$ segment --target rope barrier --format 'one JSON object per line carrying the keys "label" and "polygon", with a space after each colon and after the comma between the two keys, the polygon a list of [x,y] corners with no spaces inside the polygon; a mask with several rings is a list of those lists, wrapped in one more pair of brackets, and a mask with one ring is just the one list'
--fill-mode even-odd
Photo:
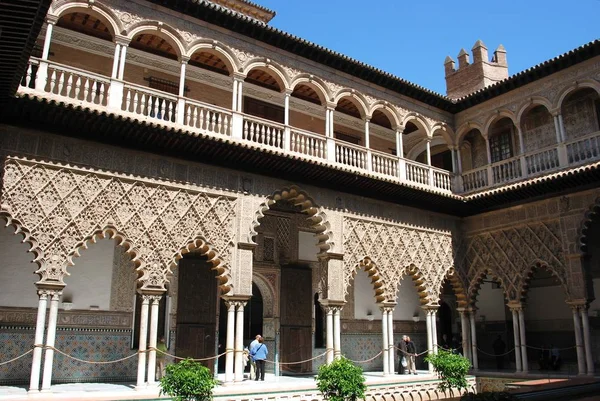
{"label": "rope barrier", "polygon": [[354,363],[359,364],[367,363],[377,358],[384,353],[381,350],[378,354],[373,357],[366,360],[358,361],[353,360],[349,359],[350,361]]}
{"label": "rope barrier", "polygon": [[288,365],[301,364],[315,360],[320,358],[326,355],[328,353],[326,352],[312,358],[306,360],[293,362],[278,362],[267,360],[265,360],[265,362],[275,364],[284,365]]}
{"label": "rope barrier", "polygon": [[180,357],[152,347],[151,347],[145,352],[148,352],[152,350],[170,357],[174,359],[181,360],[185,360],[187,359],[198,362],[204,361],[208,361],[216,359],[220,357],[229,353],[235,353],[235,350],[229,350],[217,355],[209,357],[203,358],[192,358]]}
{"label": "rope barrier", "polygon": [[405,355],[413,355],[417,357],[428,353],[435,352],[432,350],[426,350],[420,353],[415,354],[411,354],[405,351],[404,351],[400,348],[396,346],[394,346],[395,349],[399,351]]}
{"label": "rope barrier", "polygon": [[7,361],[3,362],[0,363],[0,367],[1,366],[8,364],[17,360],[27,355],[32,352],[33,352],[33,349],[31,349],[29,350],[23,354],[20,355]]}
{"label": "rope barrier", "polygon": [[500,354],[491,354],[484,351],[478,347],[477,346],[477,350],[483,354],[489,356],[495,356],[493,357],[500,356],[505,356],[509,354],[511,354],[515,351],[515,347],[510,350],[504,353]]}
{"label": "rope barrier", "polygon": [[74,360],[82,363],[93,364],[97,364],[101,365],[110,364],[121,362],[132,358],[146,351],[139,351],[131,355],[116,360],[108,361],[90,361],[78,358],[68,354],[54,347],[47,346],[44,348],[53,350],[57,353]]}

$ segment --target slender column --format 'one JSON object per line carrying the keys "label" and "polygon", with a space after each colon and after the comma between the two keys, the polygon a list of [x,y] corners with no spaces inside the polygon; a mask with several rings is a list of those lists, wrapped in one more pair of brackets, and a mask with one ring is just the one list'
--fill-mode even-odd
{"label": "slender column", "polygon": [[140,389],[144,388],[146,373],[146,359],[148,323],[148,316],[150,297],[149,295],[141,295],[142,300],[140,316],[139,339],[139,344],[138,367],[136,388]]}
{"label": "slender column", "polygon": [[150,296],[150,333],[148,347],[149,350],[148,355],[148,366],[147,381],[149,385],[155,385],[156,369],[156,350],[158,333],[159,307],[161,296]]}
{"label": "slender column", "polygon": [[456,174],[458,171],[456,153],[456,149],[452,148],[450,148],[452,161],[452,172]]}
{"label": "slender column", "polygon": [[334,138],[335,134],[334,129],[334,109],[330,109],[330,113],[329,122],[330,126],[329,129],[330,137],[333,138]]}
{"label": "slender column", "polygon": [[487,137],[486,136],[485,141],[486,145],[487,157],[488,164],[491,164],[492,162],[491,152],[489,138]]}
{"label": "slender column", "polygon": [[334,336],[333,329],[334,331],[333,316],[333,312],[332,307],[325,307],[326,315],[326,342],[327,354],[326,359],[328,364],[334,361]]}
{"label": "slender column", "polygon": [[393,307],[389,307],[388,312],[388,337],[389,351],[388,353],[389,373],[394,375],[396,371],[395,366],[395,361],[396,361],[394,349],[394,336],[393,313]]}
{"label": "slender column", "polygon": [[581,375],[586,373],[585,358],[583,347],[582,333],[581,328],[581,323],[578,306],[572,306],[576,344],[578,367],[579,374]]}
{"label": "slender column", "polygon": [[51,295],[46,342],[46,348],[45,352],[43,374],[41,391],[46,392],[50,391],[52,374],[54,349],[55,344],[58,310],[58,305],[61,294],[62,296],[62,291],[53,291]]}
{"label": "slender column", "polygon": [[40,376],[42,357],[42,348],[44,336],[46,312],[47,310],[47,302],[49,291],[45,290],[38,290],[37,292],[39,297],[38,308],[34,341],[34,348],[33,352],[29,392],[38,392],[40,384]]}
{"label": "slender column", "polygon": [[528,373],[528,359],[526,339],[526,331],[524,314],[523,307],[517,309],[518,316],[519,320],[520,338],[521,352],[522,364],[522,368],[523,372]]}
{"label": "slender column", "polygon": [[234,379],[234,344],[235,322],[235,310],[236,306],[235,302],[231,301],[225,301],[228,309],[227,320],[226,347],[226,354],[225,377],[225,382],[232,382]]}
{"label": "slender column", "polygon": [[587,307],[583,306],[580,308],[583,328],[584,345],[586,358],[587,372],[588,375],[594,375],[594,365],[592,351],[590,333],[589,319],[588,315],[588,311]]}
{"label": "slender column", "polygon": [[365,118],[364,120],[364,124],[365,128],[364,127],[365,133],[365,147],[368,149],[370,149],[370,129],[369,131],[370,125],[370,120],[369,118]]}
{"label": "slender column", "polygon": [[437,322],[436,320],[437,316],[437,312],[436,308],[431,310],[432,320],[432,345],[433,353],[436,354],[438,353],[437,331]]}
{"label": "slender column", "polygon": [[341,307],[335,307],[334,310],[334,353],[336,359],[339,359],[341,356],[341,321],[340,317],[341,313]]}
{"label": "slender column", "polygon": [[431,166],[431,141],[428,137],[426,143],[426,154],[427,160],[426,158],[427,165]]}
{"label": "slender column", "polygon": [[458,173],[461,174],[462,174],[463,169],[462,168],[462,161],[461,157],[460,146],[456,148],[457,158]]}
{"label": "slender column", "polygon": [[238,80],[237,99],[237,111],[239,112],[243,112],[243,82],[241,79],[239,82]]}
{"label": "slender column", "polygon": [[246,302],[241,301],[237,303],[237,315],[236,319],[235,342],[235,364],[234,379],[237,383],[243,381],[243,351],[244,317],[244,307]]}
{"label": "slender column", "polygon": [[511,307],[512,316],[513,322],[513,329],[515,348],[515,353],[516,371],[518,372],[522,371],[522,365],[520,341],[519,322],[518,314],[517,310],[513,307]]}
{"label": "slender column", "polygon": [[325,111],[325,135],[328,139],[331,135],[330,134],[330,122],[329,124],[330,117],[330,113],[329,108],[326,108]]}
{"label": "slender column", "polygon": [[519,126],[517,127],[518,141],[519,139],[520,153],[521,155],[525,154],[525,150],[524,139],[521,127]]}
{"label": "slender column", "polygon": [[385,376],[389,375],[389,356],[388,349],[389,343],[388,334],[389,336],[388,327],[388,312],[386,307],[381,307],[382,315],[382,334],[383,346],[382,350],[383,354],[383,375]]}
{"label": "slender column", "polygon": [[399,126],[396,131],[396,154],[397,156],[402,158],[404,156],[403,153],[403,134],[404,128],[403,126]]}
{"label": "slender column", "polygon": [[285,94],[284,103],[284,123],[285,125],[289,125],[290,110],[290,106],[289,105],[291,93],[290,92],[286,92]]}
{"label": "slender column", "polygon": [[558,113],[554,115],[553,114],[553,118],[555,126],[555,131],[557,143],[558,144],[562,142],[562,136],[560,124],[559,119],[559,115]]}
{"label": "slender column", "polygon": [[46,60],[48,59],[51,41],[53,29],[53,27],[55,23],[54,21],[47,21],[47,27],[45,36],[43,49],[42,54],[42,60]]}
{"label": "slender column", "polygon": [[185,92],[185,86],[186,72],[187,60],[181,60],[180,73],[179,87],[178,96],[183,97]]}
{"label": "slender column", "polygon": [[232,103],[232,111],[237,111],[237,100],[238,94],[237,96],[238,90],[238,81],[235,77],[233,80]]}
{"label": "slender column", "polygon": [[567,135],[564,124],[563,117],[561,113],[558,114],[559,126],[562,140],[560,141],[563,142],[567,140]]}
{"label": "slender column", "polygon": [[460,315],[461,323],[462,346],[463,352],[463,356],[468,359],[470,354],[468,343],[468,326],[467,311],[459,307],[458,311]]}
{"label": "slender column", "polygon": [[122,44],[121,47],[120,62],[119,67],[118,78],[119,80],[123,80],[124,74],[124,70],[126,58],[127,48],[128,47],[126,44]]}
{"label": "slender column", "polygon": [[475,314],[475,310],[471,310],[469,314],[470,323],[471,337],[471,348],[472,364],[474,369],[478,371],[478,359],[477,350],[476,329]]}
{"label": "slender column", "polygon": [[[427,346],[428,354],[432,353],[433,346],[432,335],[433,335],[432,330],[432,315],[431,311],[427,309],[426,311],[425,309],[426,314],[426,318],[427,340]],[[434,372],[433,371],[433,365],[430,363],[428,364],[430,373]]]}
{"label": "slender column", "polygon": [[120,53],[120,49],[121,45],[119,43],[115,43],[115,50],[113,60],[112,72],[111,76],[112,80],[117,78],[119,63]]}

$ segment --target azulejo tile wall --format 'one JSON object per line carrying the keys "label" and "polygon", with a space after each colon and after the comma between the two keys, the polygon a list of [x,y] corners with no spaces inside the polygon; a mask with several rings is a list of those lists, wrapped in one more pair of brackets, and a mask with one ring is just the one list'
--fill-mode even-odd
{"label": "azulejo tile wall", "polygon": [[[31,349],[34,342],[34,329],[30,327],[8,326],[0,326],[0,362],[5,362],[21,355]],[[28,382],[31,368],[32,354],[29,354],[11,363],[0,366],[0,384],[16,384]]]}

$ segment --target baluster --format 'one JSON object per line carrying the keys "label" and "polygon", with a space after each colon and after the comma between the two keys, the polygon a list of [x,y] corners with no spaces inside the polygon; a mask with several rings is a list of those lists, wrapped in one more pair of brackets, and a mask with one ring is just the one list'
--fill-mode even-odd
{"label": "baluster", "polygon": [[[291,135],[290,140],[290,150],[293,152],[298,152],[298,150],[296,147],[297,135],[295,132],[291,131],[290,134]],[[302,145],[299,145],[299,149],[301,146]],[[301,143],[301,140],[300,141]]]}
{"label": "baluster", "polygon": [[131,99],[131,91],[127,90],[125,106],[125,110],[128,111],[130,111]]}
{"label": "baluster", "polygon": [[97,104],[104,105],[105,93],[105,85],[104,83],[100,83],[99,96],[99,103]]}
{"label": "baluster", "polygon": [[242,138],[246,140],[248,136],[248,122],[246,121],[244,121],[243,128]]}
{"label": "baluster", "polygon": [[[138,92],[134,92],[133,99],[133,109],[127,111],[130,111],[136,114],[138,113],[138,111],[139,97]],[[129,90],[129,93],[131,93],[131,90]]]}
{"label": "baluster", "polygon": [[50,81],[50,86],[49,91],[50,93],[54,93],[54,89],[56,85],[56,70],[53,70]]}
{"label": "baluster", "polygon": [[146,95],[143,93],[142,92],[140,100],[140,104],[139,111],[136,110],[137,114],[147,115],[147,109],[148,107]]}
{"label": "baluster", "polygon": [[222,133],[225,135],[230,136],[230,116],[226,115],[224,116],[225,126]]}
{"label": "baluster", "polygon": [[220,113],[216,115],[216,132],[219,133],[221,132],[221,115]]}
{"label": "baluster", "polygon": [[60,95],[63,93],[64,85],[64,80],[65,72],[59,72],[58,78],[59,77],[58,81],[58,85],[56,94]]}
{"label": "baluster", "polygon": [[90,80],[86,76],[85,81],[83,86],[84,88],[83,101],[88,102],[88,98],[90,93]]}
{"label": "baluster", "polygon": [[76,81],[75,84],[75,93],[74,95],[75,99],[81,100],[79,97],[81,89],[81,77],[78,76]]}
{"label": "baluster", "polygon": [[335,146],[336,158],[335,157],[336,162],[340,162],[340,150],[339,146]]}
{"label": "baluster", "polygon": [[71,97],[71,92],[73,81],[73,75],[71,74],[69,74],[69,76],[67,80],[65,97]]}
{"label": "baluster", "polygon": [[30,84],[32,77],[32,65],[28,63],[28,67],[26,72],[25,81],[25,87],[28,88]]}
{"label": "baluster", "polygon": [[191,116],[191,108],[188,104],[185,110],[185,112],[184,125],[189,126],[190,126]]}
{"label": "baluster", "polygon": [[173,119],[173,103],[172,101],[168,101],[168,108],[167,117],[167,121],[171,122]]}

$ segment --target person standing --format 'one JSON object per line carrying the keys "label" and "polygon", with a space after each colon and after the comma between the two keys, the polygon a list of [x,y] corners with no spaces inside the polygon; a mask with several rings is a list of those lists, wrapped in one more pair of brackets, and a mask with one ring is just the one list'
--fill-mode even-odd
{"label": "person standing", "polygon": [[495,340],[493,344],[493,348],[496,360],[497,368],[499,370],[503,370],[504,366],[504,353],[506,345],[502,339],[501,335],[498,335],[497,339]]}
{"label": "person standing", "polygon": [[408,374],[412,373],[417,376],[415,360],[416,356],[416,346],[411,340],[409,336],[407,336],[406,344],[407,352],[407,366]]}
{"label": "person standing", "polygon": [[166,356],[167,348],[165,338],[161,336],[157,345],[156,350],[156,379],[161,379],[165,374]]}
{"label": "person standing", "polygon": [[259,334],[257,334],[254,339],[250,344],[248,348],[249,350],[250,373],[249,377],[250,379],[251,380],[256,379],[256,364],[252,355],[252,351],[259,343],[259,339],[263,337]]}
{"label": "person standing", "polygon": [[256,366],[256,381],[260,380],[264,381],[265,375],[265,361],[268,354],[268,350],[266,344],[261,336],[258,340],[258,344],[252,349],[250,355],[254,359]]}
{"label": "person standing", "polygon": [[398,374],[403,375],[401,374],[405,374],[407,365],[407,345],[406,341],[407,337],[406,335],[403,335],[398,347],[400,351],[399,356],[399,363]]}

